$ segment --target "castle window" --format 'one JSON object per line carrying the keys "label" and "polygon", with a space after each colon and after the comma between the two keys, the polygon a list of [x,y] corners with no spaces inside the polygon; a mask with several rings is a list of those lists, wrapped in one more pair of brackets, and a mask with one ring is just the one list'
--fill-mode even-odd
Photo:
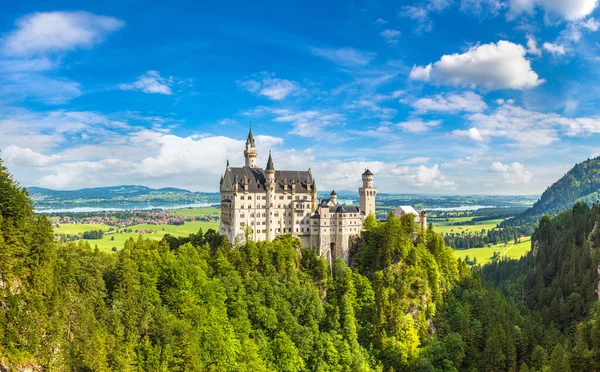
{"label": "castle window", "polygon": [[291,200],[292,198],[291,194],[289,197],[288,195],[288,200]]}
{"label": "castle window", "polygon": [[302,198],[305,200],[308,198],[306,195]]}
{"label": "castle window", "polygon": [[250,195],[248,195],[248,200],[251,200],[252,198],[252,196]]}
{"label": "castle window", "polygon": [[241,222],[240,225],[242,227],[244,227],[245,226],[245,222]]}
{"label": "castle window", "polygon": [[242,200],[246,199],[245,198],[243,195],[239,198]]}
{"label": "castle window", "polygon": [[244,205],[241,205],[241,209],[244,209]]}

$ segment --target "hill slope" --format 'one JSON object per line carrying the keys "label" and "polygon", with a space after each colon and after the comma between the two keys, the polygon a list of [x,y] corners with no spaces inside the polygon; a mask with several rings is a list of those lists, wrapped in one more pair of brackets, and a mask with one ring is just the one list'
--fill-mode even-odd
{"label": "hill slope", "polygon": [[506,221],[503,225],[521,225],[529,223],[537,223],[541,216],[545,214],[554,215],[566,209],[570,208],[578,201],[582,201],[590,206],[600,201],[600,157],[596,157],[585,161],[576,165],[560,179],[545,191],[537,202],[532,207],[513,219]]}
{"label": "hill slope", "polygon": [[110,187],[88,188],[77,190],[54,190],[32,186],[28,190],[38,210],[80,207],[138,207],[149,204],[155,206],[166,206],[175,204],[218,203],[220,199],[218,193],[203,193],[175,188],[169,188],[153,189],[148,187],[136,185],[123,185]]}

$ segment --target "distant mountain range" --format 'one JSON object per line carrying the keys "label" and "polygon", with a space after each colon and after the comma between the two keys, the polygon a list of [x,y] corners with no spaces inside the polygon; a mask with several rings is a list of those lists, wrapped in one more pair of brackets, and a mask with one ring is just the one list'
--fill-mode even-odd
{"label": "distant mountain range", "polygon": [[543,193],[538,201],[529,209],[512,219],[505,221],[503,225],[523,225],[529,223],[537,223],[541,216],[545,214],[554,215],[564,210],[569,209],[578,201],[582,201],[589,205],[600,202],[600,157],[596,157],[585,161],[576,165]]}

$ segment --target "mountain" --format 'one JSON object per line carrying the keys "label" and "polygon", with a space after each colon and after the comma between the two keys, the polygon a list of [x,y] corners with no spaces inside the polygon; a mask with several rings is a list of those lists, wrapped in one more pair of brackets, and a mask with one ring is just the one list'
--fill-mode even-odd
{"label": "mountain", "polygon": [[100,208],[133,208],[144,207],[149,205],[157,207],[175,205],[204,203],[209,204],[218,203],[220,198],[218,193],[211,193],[193,192],[188,190],[176,188],[169,188],[153,189],[148,187],[136,185],[122,185],[109,187],[89,188],[74,190],[54,190],[37,187],[27,188],[37,210],[62,209],[79,207]]}
{"label": "mountain", "polygon": [[529,209],[512,219],[505,221],[504,225],[515,226],[538,222],[542,215],[546,214],[553,215],[570,208],[578,201],[583,202],[589,206],[600,201],[600,157],[596,157],[585,161],[576,165],[560,179],[547,189],[536,203]]}

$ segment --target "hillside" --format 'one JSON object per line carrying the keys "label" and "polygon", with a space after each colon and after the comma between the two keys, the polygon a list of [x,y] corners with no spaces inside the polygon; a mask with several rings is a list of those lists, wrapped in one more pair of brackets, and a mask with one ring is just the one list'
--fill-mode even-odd
{"label": "hillside", "polygon": [[[519,313],[518,308],[453,257],[452,251],[432,229],[417,232],[411,216],[379,223],[370,217],[350,269],[340,259],[331,267],[311,249],[301,250],[299,241],[287,235],[270,242],[250,242],[235,248],[211,230],[195,233],[186,238],[166,237],[162,242],[130,238],[116,254],[105,254],[84,243],[56,243],[48,217],[34,215],[27,193],[16,184],[0,163],[0,335],[0,370],[64,370],[281,371],[383,371],[526,370],[526,365],[558,371],[566,359],[562,334],[550,333],[535,319]],[[548,358],[545,350],[562,347]],[[540,359],[535,352],[542,349]]]}
{"label": "hillside", "polygon": [[153,189],[148,187],[136,185],[124,185],[120,186],[93,188],[88,188],[76,190],[54,190],[37,187],[27,188],[37,210],[60,209],[83,207],[96,208],[138,208],[150,205],[157,207],[186,204],[206,203],[207,204],[218,203],[220,199],[218,193],[204,193],[175,188],[169,188]]}
{"label": "hillside", "polygon": [[547,214],[554,215],[564,210],[572,207],[577,201],[581,201],[590,206],[600,201],[600,157],[596,157],[585,161],[576,165],[542,194],[540,198],[532,207],[516,217],[505,222],[504,226],[510,225],[515,226],[528,224],[532,223],[537,224],[542,215]]}

